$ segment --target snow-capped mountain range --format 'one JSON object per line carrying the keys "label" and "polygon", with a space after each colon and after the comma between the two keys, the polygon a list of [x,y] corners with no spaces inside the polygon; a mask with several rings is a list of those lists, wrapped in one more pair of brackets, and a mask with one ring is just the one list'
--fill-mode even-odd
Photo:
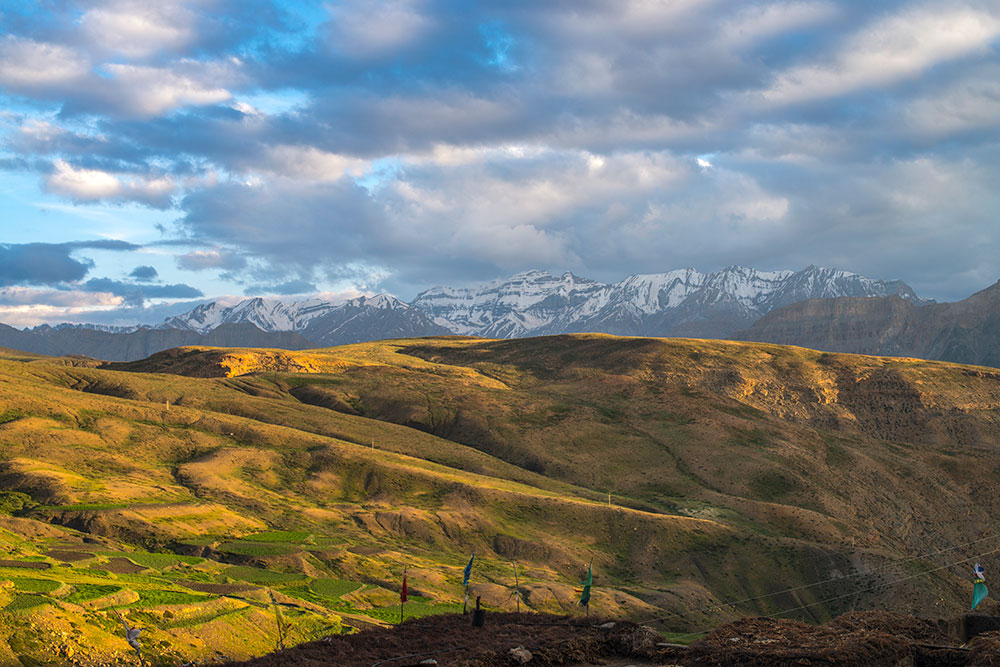
{"label": "snow-capped mountain range", "polygon": [[184,314],[169,318],[155,328],[162,329],[179,329],[205,333],[223,324],[232,323],[250,323],[265,331],[298,331],[305,328],[312,319],[326,314],[338,307],[332,303],[315,298],[289,303],[277,299],[256,297],[228,306],[218,302],[203,304]]}
{"label": "snow-capped mountain range", "polygon": [[846,296],[880,297],[894,294],[920,302],[910,287],[899,281],[875,280],[849,272],[811,266],[799,271],[762,271],[736,266],[706,274],[691,269],[632,276],[610,285],[566,273],[556,277],[544,271],[529,271],[474,287],[435,287],[421,293],[409,304],[387,295],[361,297],[339,305],[314,299],[287,303],[276,299],[251,298],[227,307],[213,302],[165,321],[159,328],[181,329],[205,333],[224,323],[251,323],[265,331],[296,331],[312,341],[325,345],[385,338],[449,333],[499,338],[575,332],[601,332],[621,335],[727,337],[745,328],[771,310],[806,299]]}

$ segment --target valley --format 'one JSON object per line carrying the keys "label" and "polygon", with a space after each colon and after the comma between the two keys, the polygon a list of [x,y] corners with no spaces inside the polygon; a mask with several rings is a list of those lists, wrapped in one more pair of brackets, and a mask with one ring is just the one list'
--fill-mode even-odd
{"label": "valley", "polygon": [[520,604],[534,611],[583,614],[575,600],[588,563],[594,567],[593,611],[603,615],[661,620],[660,630],[696,634],[749,613],[821,622],[847,610],[879,608],[946,616],[967,606],[969,558],[979,557],[990,573],[998,551],[988,518],[999,509],[1000,373],[992,369],[905,358],[866,357],[760,343],[579,334],[508,340],[455,337],[400,339],[312,350],[193,347],[170,349],[139,361],[114,363],[2,350],[0,361],[0,664],[72,655],[128,655],[117,614],[143,630],[144,656],[158,665],[182,659],[244,658],[275,649],[280,613],[288,644],[398,619],[398,589],[406,566],[411,594],[408,616],[460,610],[462,566],[476,552],[472,591],[492,609],[514,610],[512,561],[519,563]]}

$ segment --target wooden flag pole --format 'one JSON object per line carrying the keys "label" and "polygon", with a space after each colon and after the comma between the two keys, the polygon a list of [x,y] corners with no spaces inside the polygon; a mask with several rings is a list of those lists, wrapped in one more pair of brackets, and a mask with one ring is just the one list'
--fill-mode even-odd
{"label": "wooden flag pole", "polygon": [[403,586],[401,594],[400,615],[400,625],[403,621],[404,613],[404,607],[407,596],[407,591],[406,568],[404,565],[403,582]]}
{"label": "wooden flag pole", "polygon": [[520,602],[519,579],[518,577],[516,561],[512,561],[514,571],[515,581],[515,589],[514,593],[516,601],[517,607],[517,612],[520,613]]}
{"label": "wooden flag pole", "polygon": [[[588,578],[592,580],[592,558],[588,565]],[[589,598],[586,607],[586,616],[589,620],[589,613],[590,609]],[[609,493],[609,499],[610,497],[610,491]]]}

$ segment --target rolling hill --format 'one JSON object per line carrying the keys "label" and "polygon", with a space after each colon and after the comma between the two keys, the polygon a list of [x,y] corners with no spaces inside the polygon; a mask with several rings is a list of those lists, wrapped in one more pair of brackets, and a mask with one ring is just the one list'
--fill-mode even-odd
{"label": "rolling hill", "polygon": [[[111,609],[144,628],[149,659],[243,657],[274,648],[276,628],[270,588],[290,626],[289,642],[392,618],[399,612],[395,590],[407,565],[417,614],[450,610],[461,601],[461,566],[476,551],[474,592],[495,608],[513,608],[511,560],[520,563],[522,604],[540,611],[570,611],[587,562],[594,561],[594,610],[641,619],[665,617],[669,629],[693,633],[748,612],[821,620],[851,608],[885,607],[899,611],[946,614],[967,604],[967,558],[980,558],[989,573],[998,554],[987,518],[1000,510],[1000,372],[985,368],[899,358],[864,357],[758,343],[615,337],[590,333],[503,341],[453,337],[394,340],[307,351],[189,347],[161,352],[141,361],[118,363],[0,351],[0,509],[0,642],[0,664],[53,658],[51,651],[88,656],[128,651]],[[29,625],[55,644],[18,640]],[[63,551],[90,555],[72,562]]]}

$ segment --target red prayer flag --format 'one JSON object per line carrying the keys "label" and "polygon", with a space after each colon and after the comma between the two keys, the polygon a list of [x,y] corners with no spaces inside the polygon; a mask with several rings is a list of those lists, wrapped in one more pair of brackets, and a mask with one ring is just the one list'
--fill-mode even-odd
{"label": "red prayer flag", "polygon": [[401,603],[406,603],[408,594],[407,581],[407,577],[404,571],[402,587],[400,595]]}

